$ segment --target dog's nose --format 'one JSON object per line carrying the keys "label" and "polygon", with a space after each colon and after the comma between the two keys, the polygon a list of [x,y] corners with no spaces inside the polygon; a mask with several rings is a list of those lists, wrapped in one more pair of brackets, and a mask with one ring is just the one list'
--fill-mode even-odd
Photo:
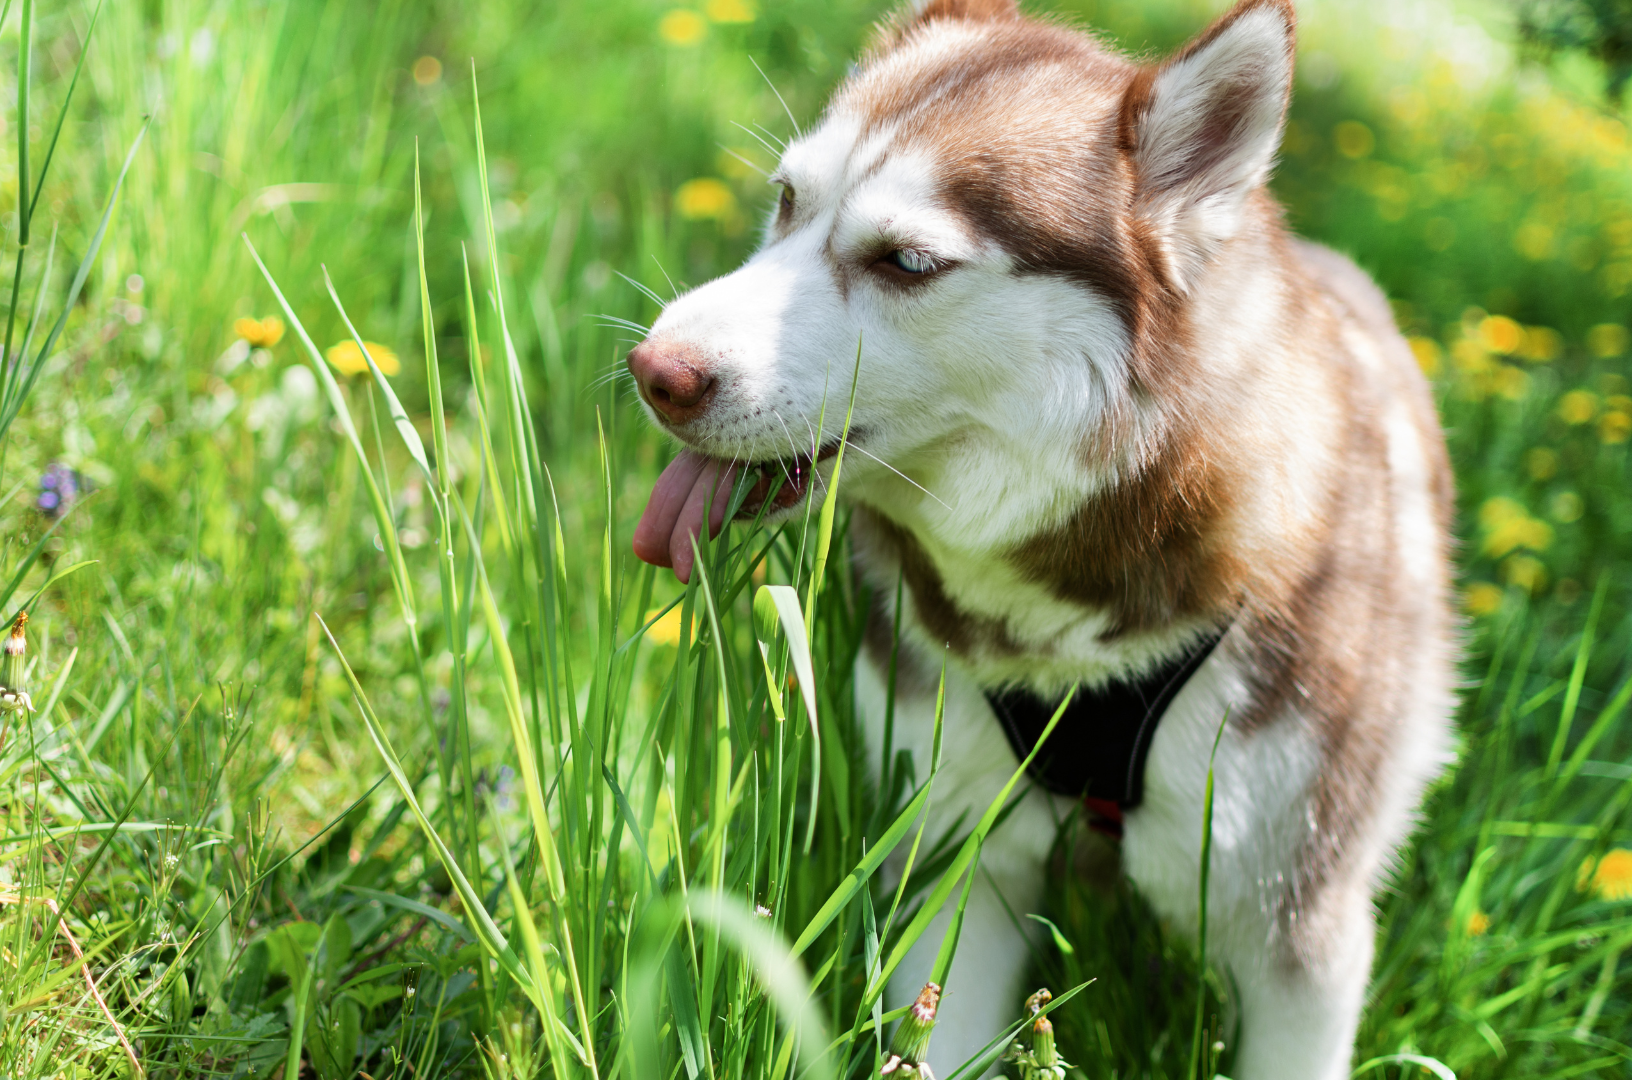
{"label": "dog's nose", "polygon": [[652,408],[673,424],[683,424],[699,416],[707,407],[716,383],[705,359],[695,350],[685,345],[659,339],[648,339],[631,351],[626,361],[642,396]]}

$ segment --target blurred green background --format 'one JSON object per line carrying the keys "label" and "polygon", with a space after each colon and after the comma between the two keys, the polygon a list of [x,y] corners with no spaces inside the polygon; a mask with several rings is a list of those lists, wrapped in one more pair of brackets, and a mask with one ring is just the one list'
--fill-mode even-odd
{"label": "blurred green background", "polygon": [[[446,708],[448,627],[432,617],[410,644],[357,467],[239,235],[248,234],[321,349],[347,338],[322,283],[326,267],[361,334],[401,358],[393,384],[417,427],[429,431],[412,214],[416,153],[424,181],[426,262],[457,480],[478,474],[468,343],[461,261],[500,280],[568,550],[572,648],[594,652],[599,531],[608,524],[597,422],[607,434],[614,561],[628,575],[627,536],[667,452],[613,375],[655,301],[729,269],[750,251],[775,194],[762,177],[794,120],[811,121],[885,9],[876,2],[410,0],[110,0],[100,15],[34,228],[69,253],[41,286],[59,297],[144,118],[152,121],[69,329],[5,447],[1,521],[13,559],[58,521],[41,482],[53,464],[77,474],[73,511],[44,544],[44,567],[95,558],[30,613],[35,698],[56,690],[46,716],[0,719],[0,923],[12,948],[0,961],[0,1070],[26,1077],[118,1073],[122,1051],[66,959],[29,968],[16,958],[55,931],[26,900],[29,886],[71,883],[99,835],[68,842],[50,830],[109,820],[132,797],[138,822],[192,821],[225,849],[288,853],[333,824],[270,879],[228,941],[177,949],[243,881],[209,849],[172,850],[162,828],[123,837],[71,914],[112,1007],[157,1075],[264,1075],[285,1069],[292,990],[275,951],[302,934],[280,928],[347,913],[361,963],[402,962],[441,988],[436,1017],[409,1017],[404,986],[359,1006],[346,1062],[295,1047],[302,1075],[409,1075],[381,1062],[411,1027],[436,1075],[548,1071],[498,1060],[479,954],[411,903],[442,910],[450,886],[386,789],[337,662],[309,615],[322,612],[373,698],[404,761],[434,759],[440,732],[420,720],[404,650],[418,648]],[[1433,793],[1422,834],[1384,899],[1380,966],[1360,1053],[1433,1053],[1466,1076],[1631,1076],[1632,984],[1620,954],[1632,941],[1631,742],[1620,719],[1632,622],[1632,384],[1632,145],[1603,48],[1520,30],[1520,9],[1501,3],[1300,3],[1300,70],[1276,188],[1295,230],[1349,253],[1382,284],[1438,396],[1457,469],[1469,688],[1461,764]],[[1103,897],[1060,878],[1051,910],[1073,951],[1041,950],[1039,978],[1102,980],[1059,1016],[1065,1053],[1091,1077],[1181,1076],[1195,964],[1125,889]],[[1028,6],[1098,29],[1120,49],[1154,58],[1204,27],[1217,3],[1045,2]],[[86,42],[91,7],[39,6],[29,133],[37,164]],[[405,454],[385,450],[401,539],[427,596],[436,590],[432,513]],[[474,673],[470,698],[471,764],[491,790],[510,768],[492,674]],[[16,205],[18,13],[1,29],[0,207]],[[630,669],[631,716],[656,709],[673,647],[654,631]],[[498,255],[484,241],[471,89],[478,80]],[[623,599],[625,632],[678,594],[662,579]],[[362,377],[341,373],[360,425],[381,408]],[[865,806],[867,765],[847,733],[836,744]],[[342,886],[402,896],[411,906],[372,910]],[[845,869],[833,854],[815,875],[831,884]],[[855,990],[833,979],[832,1014]]]}

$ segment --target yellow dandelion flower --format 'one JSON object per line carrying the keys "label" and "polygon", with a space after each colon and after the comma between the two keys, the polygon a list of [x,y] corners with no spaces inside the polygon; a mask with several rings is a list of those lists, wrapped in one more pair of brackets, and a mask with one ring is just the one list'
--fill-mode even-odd
{"label": "yellow dandelion flower", "polygon": [[1582,891],[1591,891],[1601,899],[1616,901],[1632,899],[1632,849],[1618,848],[1612,850],[1596,861],[1589,859],[1583,862],[1577,877],[1577,887]]}
{"label": "yellow dandelion flower", "polygon": [[1486,553],[1498,558],[1518,548],[1525,548],[1538,552],[1545,551],[1552,543],[1554,536],[1552,528],[1544,522],[1526,515],[1507,520],[1490,531],[1482,546]]}
{"label": "yellow dandelion flower", "polygon": [[1525,460],[1528,473],[1532,479],[1544,481],[1553,477],[1558,471],[1559,457],[1556,451],[1546,447],[1536,447],[1526,453]]}
{"label": "yellow dandelion flower", "polygon": [[745,0],[707,0],[705,10],[709,19],[717,23],[748,23],[754,20],[756,13],[752,5]]}
{"label": "yellow dandelion flower", "polygon": [[1464,605],[1470,614],[1480,617],[1492,614],[1500,608],[1504,591],[1497,585],[1487,582],[1477,582],[1468,586],[1464,593]]}
{"label": "yellow dandelion flower", "polygon": [[[646,640],[658,645],[671,646],[679,645],[681,626],[681,607],[677,604],[645,633]],[[650,612],[646,618],[652,617]]]}
{"label": "yellow dandelion flower", "polygon": [[1486,501],[1480,508],[1479,517],[1481,525],[1488,529],[1493,529],[1513,519],[1527,517],[1527,512],[1523,506],[1515,500],[1507,497],[1495,497]]}
{"label": "yellow dandelion flower", "polygon": [[1584,511],[1584,503],[1579,495],[1571,491],[1564,491],[1554,496],[1550,504],[1550,514],[1556,520],[1563,523],[1569,523],[1579,520]]}
{"label": "yellow dandelion flower", "polygon": [[1420,336],[1411,338],[1409,344],[1421,370],[1430,377],[1437,375],[1443,364],[1443,351],[1438,342],[1430,338]]}
{"label": "yellow dandelion flower", "polygon": [[1546,567],[1539,560],[1527,555],[1512,555],[1501,565],[1501,575],[1508,584],[1522,589],[1534,595],[1539,593],[1545,588],[1547,581]]}
{"label": "yellow dandelion flower", "polygon": [[689,220],[720,219],[727,217],[735,208],[735,198],[730,188],[719,179],[704,177],[688,181],[680,186],[675,195],[675,207],[680,216]]}
{"label": "yellow dandelion flower", "polygon": [[672,45],[684,47],[694,45],[701,41],[706,34],[707,24],[703,17],[697,13],[687,9],[677,8],[664,15],[659,24],[659,34],[664,41]]}
{"label": "yellow dandelion flower", "polygon": [[[347,340],[328,349],[325,355],[330,364],[345,375],[352,376],[368,371],[368,365],[361,351],[353,340]],[[395,376],[400,372],[401,366],[397,356],[391,348],[372,342],[365,342],[369,355],[384,375]]]}
{"label": "yellow dandelion flower", "polygon": [[1571,425],[1580,425],[1590,422],[1598,412],[1598,396],[1591,391],[1580,389],[1570,391],[1562,396],[1557,407],[1558,416]]}
{"label": "yellow dandelion flower", "polygon": [[270,348],[280,341],[284,332],[284,325],[280,318],[269,316],[261,319],[249,318],[240,318],[233,323],[234,333],[254,348]]}
{"label": "yellow dandelion flower", "polygon": [[1518,350],[1518,354],[1527,361],[1534,363],[1551,362],[1563,353],[1563,338],[1557,331],[1546,327],[1532,327],[1525,331],[1524,340]]}
{"label": "yellow dandelion flower", "polygon": [[1599,433],[1602,442],[1606,444],[1619,444],[1627,441],[1632,434],[1632,415],[1618,410],[1605,411],[1599,422]]}
{"label": "yellow dandelion flower", "polygon": [[1485,347],[1478,339],[1471,337],[1460,338],[1452,347],[1451,354],[1458,369],[1470,373],[1477,373],[1487,370],[1491,365],[1489,354]]}
{"label": "yellow dandelion flower", "polygon": [[1490,925],[1490,918],[1485,912],[1475,909],[1468,917],[1466,927],[1467,935],[1474,937],[1481,936],[1488,932]]}
{"label": "yellow dandelion flower", "polygon": [[1608,359],[1623,354],[1627,349],[1629,342],[1629,333],[1627,327],[1613,323],[1595,325],[1588,331],[1586,342],[1589,349],[1596,357]]}
{"label": "yellow dandelion flower", "polygon": [[1487,317],[1480,322],[1479,336],[1486,348],[1493,352],[1504,354],[1515,354],[1525,342],[1525,332],[1522,326],[1512,319],[1504,316],[1496,315]]}

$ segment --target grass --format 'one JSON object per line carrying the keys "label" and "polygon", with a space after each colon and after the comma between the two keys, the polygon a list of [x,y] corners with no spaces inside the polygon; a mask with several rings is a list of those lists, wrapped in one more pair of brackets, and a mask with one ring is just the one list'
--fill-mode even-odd
{"label": "grass", "polygon": [[[876,990],[923,925],[923,901],[958,893],[1001,815],[925,828],[932,776],[863,755],[847,684],[866,602],[847,573],[842,505],[775,531],[736,528],[704,551],[686,590],[627,556],[627,534],[664,452],[608,374],[661,295],[730,267],[751,244],[761,185],[720,144],[763,168],[789,121],[751,56],[803,121],[856,52],[874,8],[853,4],[654,6],[299,2],[123,5],[50,8],[20,0],[0,29],[0,65],[19,80],[1,176],[25,175],[39,215],[26,248],[19,214],[4,223],[25,270],[14,303],[22,338],[40,297],[39,334],[4,386],[4,612],[30,611],[26,685],[39,711],[0,718],[0,1075],[26,1077],[131,1074],[252,1076],[853,1077],[875,1071],[892,1023]],[[1278,186],[1299,229],[1351,251],[1383,281],[1437,386],[1459,473],[1469,627],[1461,747],[1382,901],[1377,970],[1356,1059],[1367,1076],[1623,1077],[1632,1072],[1632,899],[1610,879],[1632,841],[1629,681],[1628,288],[1632,286],[1632,185],[1626,129],[1561,76],[1507,67],[1502,43],[1444,7],[1304,7],[1304,70]],[[1074,820],[1062,823],[1045,911],[1034,958],[1066,1061],[1091,1079],[1190,1076],[1199,998],[1204,1069],[1231,1069],[1227,972],[1199,972],[1193,955],[1107,867],[1115,858]],[[1171,3],[1070,7],[1135,49],[1169,47],[1204,22],[1203,7]],[[339,375],[321,354],[343,340],[386,342],[403,360],[400,376]],[[79,472],[67,513],[40,509],[40,478],[54,461]],[[281,339],[234,337],[234,319],[278,317]],[[899,889],[876,872],[889,852],[914,866]],[[34,23],[26,76],[18,48],[24,11]],[[38,240],[58,230],[49,269]]]}

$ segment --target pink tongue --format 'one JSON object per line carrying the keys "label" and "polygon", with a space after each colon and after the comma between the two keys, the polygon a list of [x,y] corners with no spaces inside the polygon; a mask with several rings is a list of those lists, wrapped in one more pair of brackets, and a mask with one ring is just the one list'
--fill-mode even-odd
{"label": "pink tongue", "polygon": [[689,582],[693,563],[692,538],[700,535],[707,503],[712,499],[708,512],[709,538],[717,536],[724,522],[726,507],[735,473],[735,465],[722,470],[723,463],[688,449],[675,458],[659,478],[634,534],[633,549],[638,558],[650,564],[673,568],[680,582]]}

